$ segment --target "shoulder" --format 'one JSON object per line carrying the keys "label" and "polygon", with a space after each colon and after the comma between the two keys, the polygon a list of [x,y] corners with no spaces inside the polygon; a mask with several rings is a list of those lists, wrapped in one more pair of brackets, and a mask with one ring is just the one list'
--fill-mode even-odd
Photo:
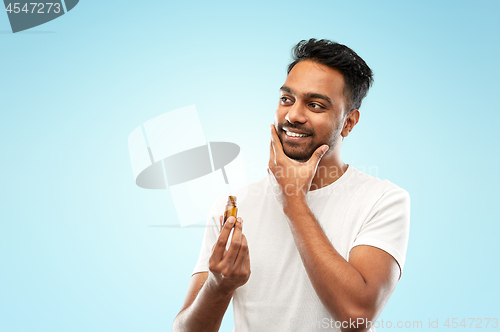
{"label": "shoulder", "polygon": [[353,167],[353,168],[350,180],[351,184],[356,187],[363,188],[364,192],[368,191],[377,198],[380,198],[389,194],[392,196],[401,197],[409,200],[410,198],[408,191],[407,191],[396,184],[387,179],[381,179],[377,177],[367,174]]}

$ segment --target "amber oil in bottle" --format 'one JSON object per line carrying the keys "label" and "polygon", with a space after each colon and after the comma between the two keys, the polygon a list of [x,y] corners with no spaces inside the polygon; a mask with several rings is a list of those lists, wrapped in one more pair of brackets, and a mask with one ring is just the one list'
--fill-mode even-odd
{"label": "amber oil in bottle", "polygon": [[232,216],[235,218],[237,218],[237,211],[236,200],[237,200],[236,196],[229,196],[227,204],[225,210],[223,221],[223,225],[224,225],[227,219]]}

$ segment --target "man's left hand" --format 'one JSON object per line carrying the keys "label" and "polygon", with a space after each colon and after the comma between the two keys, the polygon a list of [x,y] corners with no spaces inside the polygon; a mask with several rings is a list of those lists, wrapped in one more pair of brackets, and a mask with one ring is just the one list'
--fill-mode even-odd
{"label": "man's left hand", "polygon": [[281,188],[284,202],[289,203],[293,200],[299,198],[304,198],[310,188],[319,163],[321,159],[328,149],[328,145],[323,145],[317,148],[307,162],[299,162],[290,158],[284,153],[282,145],[277,133],[274,125],[271,125],[271,139],[270,150],[269,169],[274,175]]}

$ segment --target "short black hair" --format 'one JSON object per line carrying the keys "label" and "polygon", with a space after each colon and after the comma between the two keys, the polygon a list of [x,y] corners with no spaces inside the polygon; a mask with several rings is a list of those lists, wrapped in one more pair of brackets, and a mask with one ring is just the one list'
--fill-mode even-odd
{"label": "short black hair", "polygon": [[307,41],[305,40],[300,41],[292,50],[292,54],[293,62],[289,64],[287,74],[289,74],[293,67],[302,60],[310,60],[340,71],[343,75],[345,84],[343,93],[348,103],[348,109],[344,110],[346,114],[353,109],[359,109],[364,98],[373,82],[373,75],[372,71],[361,57],[358,56],[353,50],[346,46],[326,39],[317,40],[313,38]]}

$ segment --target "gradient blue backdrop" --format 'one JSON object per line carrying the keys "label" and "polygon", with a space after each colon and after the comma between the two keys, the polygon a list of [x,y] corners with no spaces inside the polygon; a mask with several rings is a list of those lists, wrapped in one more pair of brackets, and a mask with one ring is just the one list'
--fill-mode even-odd
{"label": "gradient blue backdrop", "polygon": [[[22,33],[11,34],[6,12],[0,14],[1,207],[0,215],[0,331],[167,331],[180,308],[201,243],[203,228],[163,228],[150,226],[178,223],[169,191],[144,190],[135,185],[129,160],[127,138],[132,129],[159,114],[195,103],[208,141],[233,141],[241,146],[250,182],[264,177],[268,159],[269,129],[278,100],[278,89],[284,81],[291,47],[302,38],[327,38],[349,45],[373,68],[376,82],[362,106],[360,121],[342,146],[343,161],[407,189],[411,196],[411,230],[405,272],[379,320],[404,321],[439,319],[440,330],[446,318],[500,318],[498,239],[500,215],[498,200],[499,133],[499,3],[495,1],[253,1],[100,1],[82,0],[72,11],[58,19]],[[233,319],[229,308],[220,331],[231,331]]]}

